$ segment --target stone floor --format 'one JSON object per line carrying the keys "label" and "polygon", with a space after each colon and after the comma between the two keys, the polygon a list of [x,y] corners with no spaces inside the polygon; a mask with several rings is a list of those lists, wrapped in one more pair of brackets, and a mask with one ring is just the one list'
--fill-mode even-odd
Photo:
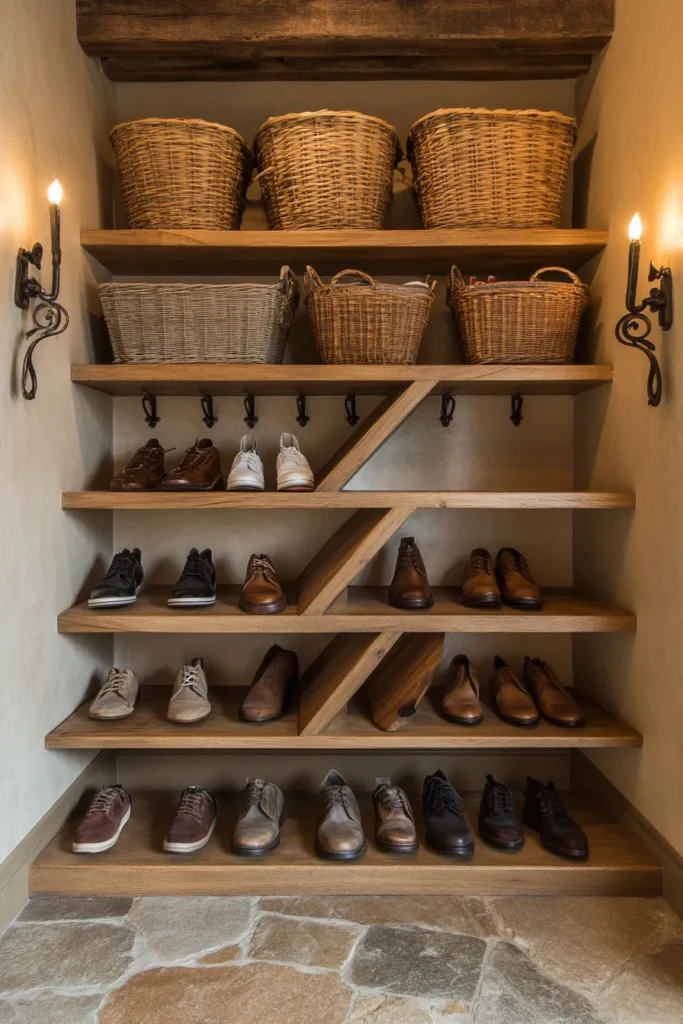
{"label": "stone floor", "polygon": [[0,1024],[343,1024],[680,1024],[683,1019],[683,924],[661,899],[448,897],[295,897],[248,898],[34,899],[0,940]]}

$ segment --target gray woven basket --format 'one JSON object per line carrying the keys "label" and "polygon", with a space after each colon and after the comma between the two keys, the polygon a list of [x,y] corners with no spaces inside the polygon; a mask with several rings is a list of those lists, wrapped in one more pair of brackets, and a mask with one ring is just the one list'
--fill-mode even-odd
{"label": "gray woven basket", "polygon": [[111,341],[115,363],[204,362],[281,363],[289,331],[299,298],[299,283],[290,268],[284,266],[278,284],[167,284],[111,283],[99,285],[99,292]]}

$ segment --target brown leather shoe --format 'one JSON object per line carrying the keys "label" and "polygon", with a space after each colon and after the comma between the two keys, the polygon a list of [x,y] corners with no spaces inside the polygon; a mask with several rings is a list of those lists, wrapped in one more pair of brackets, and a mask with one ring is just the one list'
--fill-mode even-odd
{"label": "brown leather shoe", "polygon": [[198,851],[207,845],[213,833],[217,819],[216,801],[206,790],[198,787],[189,787],[183,791],[177,811],[163,844],[165,852],[190,853]]}
{"label": "brown leather shoe", "polygon": [[501,604],[501,595],[496,579],[493,558],[487,550],[482,548],[476,548],[472,552],[466,564],[462,589],[462,601],[465,606],[476,608],[498,608]]}
{"label": "brown leather shoe", "polygon": [[131,810],[131,799],[121,786],[115,785],[100,789],[95,795],[83,819],[79,825],[72,846],[73,851],[77,853],[98,853],[109,849],[115,845],[123,828],[130,818]]}
{"label": "brown leather shoe", "polygon": [[134,492],[156,490],[162,482],[164,471],[164,463],[165,451],[156,438],[152,438],[143,446],[138,448],[124,469],[113,477],[109,485],[110,491],[123,491]]}
{"label": "brown leather shoe", "polygon": [[365,851],[365,841],[358,804],[351,789],[340,774],[333,770],[326,775],[319,789],[320,799],[319,813],[315,844],[317,852],[326,859],[339,860],[349,860],[359,858]]}
{"label": "brown leather shoe", "polygon": [[219,452],[209,437],[198,441],[186,451],[180,464],[165,476],[161,485],[161,490],[184,490],[197,491],[220,490],[225,489],[225,482],[222,472]]}
{"label": "brown leather shoe", "polygon": [[494,660],[494,671],[491,683],[491,695],[497,712],[502,719],[510,724],[522,727],[531,727],[537,725],[541,718],[531,697],[517,677],[502,658],[496,656]]}
{"label": "brown leather shoe", "polygon": [[271,614],[283,611],[287,606],[287,601],[272,564],[267,554],[252,554],[248,564],[245,582],[242,589],[239,605],[242,611],[251,614]]}
{"label": "brown leather shoe", "polygon": [[277,786],[262,779],[247,780],[239,814],[232,839],[232,848],[234,852],[243,855],[260,855],[276,848],[280,841],[280,828],[284,815],[284,796]]}
{"label": "brown leather shoe", "polygon": [[416,610],[430,608],[434,603],[423,560],[413,537],[403,537],[400,543],[394,576],[389,591],[389,602],[395,607],[407,610]]}
{"label": "brown leather shoe", "polygon": [[288,711],[299,680],[299,667],[298,658],[295,652],[282,649],[279,645],[275,644],[267,652],[256,673],[252,684],[240,708],[239,717],[246,721],[257,723],[268,722],[279,718]]}
{"label": "brown leather shoe", "polygon": [[532,696],[543,718],[555,725],[568,728],[574,728],[585,724],[580,706],[564,687],[549,664],[540,659],[531,659],[526,657],[523,666],[523,679],[526,687]]}
{"label": "brown leather shoe", "polygon": [[509,606],[523,610],[541,610],[543,605],[540,589],[533,579],[526,559],[518,550],[511,548],[502,548],[498,553],[496,565],[496,572],[503,601]]}
{"label": "brown leather shoe", "polygon": [[378,778],[375,783],[376,787],[373,796],[376,815],[375,838],[378,846],[390,852],[409,853],[418,850],[418,841],[413,813],[405,792],[397,786],[392,786],[390,778]]}
{"label": "brown leather shoe", "polygon": [[479,697],[480,687],[474,668],[469,659],[466,655],[457,655],[451,663],[452,676],[449,688],[444,695],[442,703],[442,712],[445,718],[457,724],[469,726],[475,725],[481,722],[483,718]]}

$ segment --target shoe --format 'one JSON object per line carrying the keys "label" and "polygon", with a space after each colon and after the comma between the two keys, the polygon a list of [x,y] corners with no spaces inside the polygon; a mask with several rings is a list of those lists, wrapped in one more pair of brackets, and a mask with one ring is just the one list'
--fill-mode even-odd
{"label": "shoe", "polygon": [[264,469],[262,461],[257,452],[257,442],[252,434],[247,434],[242,437],[239,450],[233,461],[228,478],[227,491],[263,491],[265,487]]}
{"label": "shoe", "polygon": [[282,433],[280,440],[280,450],[276,461],[277,491],[314,491],[314,477],[310,465],[300,449],[298,441],[295,435],[288,433]]}
{"label": "shoe", "polygon": [[211,549],[205,549],[200,553],[196,548],[192,548],[188,555],[182,574],[173,588],[167,603],[172,607],[192,607],[213,605],[216,600],[216,574],[212,559]]}
{"label": "shoe", "polygon": [[247,722],[264,723],[280,718],[288,711],[299,680],[299,663],[296,653],[286,650],[275,644],[268,650],[257,671],[251,686],[240,708],[239,717]]}
{"label": "shoe", "polygon": [[178,853],[190,853],[198,851],[207,845],[214,831],[217,819],[217,808],[215,799],[204,789],[192,786],[183,791],[177,811],[163,845],[164,851]]}
{"label": "shoe", "polygon": [[490,691],[494,707],[499,717],[510,724],[521,727],[534,727],[541,721],[537,709],[530,695],[517,677],[502,658],[495,656],[494,661],[494,670],[492,678]]}
{"label": "shoe", "polygon": [[160,486],[160,490],[181,490],[198,491],[221,490],[225,488],[225,483],[221,467],[220,454],[209,437],[198,441],[186,451],[180,464],[165,476]]}
{"label": "shoe", "polygon": [[362,826],[360,812],[354,793],[339,773],[333,770],[324,777],[319,789],[319,811],[315,842],[316,850],[321,857],[333,860],[351,860],[360,857],[365,851],[365,839]]}
{"label": "shoe", "polygon": [[262,779],[247,780],[238,818],[232,838],[232,848],[234,852],[243,855],[260,855],[276,848],[280,841],[280,829],[284,814],[284,800],[282,792],[277,786]]}
{"label": "shoe", "polygon": [[111,491],[123,491],[134,492],[156,490],[161,483],[164,475],[164,463],[165,451],[156,438],[152,438],[143,446],[138,448],[124,469],[113,477],[109,485]]}
{"label": "shoe", "polygon": [[564,806],[563,802],[553,783],[549,782],[545,785],[539,781],[529,777],[525,792],[523,818],[525,825],[539,833],[541,844],[553,854],[575,860],[587,860],[589,853],[588,840],[583,830],[571,817]]}
{"label": "shoe", "polygon": [[540,659],[531,659],[526,657],[523,666],[523,678],[525,686],[533,698],[543,718],[555,725],[568,728],[575,728],[584,725],[583,714],[579,705],[561,683],[549,664]]}
{"label": "shoe", "polygon": [[376,815],[375,832],[375,839],[378,846],[390,852],[409,853],[418,850],[418,841],[413,812],[405,792],[397,786],[392,786],[389,778],[378,778],[375,783],[376,788],[373,797]]}
{"label": "shoe", "polygon": [[114,846],[131,815],[131,797],[118,785],[113,785],[99,790],[94,796],[84,817],[78,826],[72,848],[74,853],[100,853]]}
{"label": "shoe", "polygon": [[88,714],[91,719],[102,720],[113,720],[127,717],[132,714],[139,690],[139,684],[136,674],[130,669],[119,670],[113,667],[109,672],[106,681],[99,691],[89,707]]}
{"label": "shoe", "polygon": [[467,856],[474,852],[475,844],[474,837],[462,812],[462,799],[440,770],[425,778],[423,790],[423,805],[426,828],[426,843],[437,852],[459,856]]}
{"label": "shoe", "polygon": [[462,601],[465,606],[476,608],[499,608],[501,604],[501,594],[496,578],[493,558],[487,550],[482,548],[476,548],[472,552],[466,564],[462,589]]}
{"label": "shoe", "polygon": [[109,569],[107,573],[91,592],[88,601],[88,606],[92,608],[105,607],[119,607],[133,604],[144,587],[144,575],[141,563],[141,552],[137,547],[132,550],[125,548],[114,556]]}
{"label": "shoe", "polygon": [[491,775],[487,775],[480,806],[478,825],[479,834],[486,843],[498,849],[509,851],[516,851],[523,848],[525,840],[522,826],[516,814],[513,796],[510,790],[504,785],[495,781]]}
{"label": "shoe", "polygon": [[483,719],[479,696],[480,690],[479,681],[475,672],[474,667],[466,655],[457,655],[451,663],[452,677],[449,688],[443,696],[442,705],[442,714],[448,720],[460,725],[471,726],[479,724]]}
{"label": "shoe", "polygon": [[416,610],[430,608],[435,603],[427,577],[425,566],[418,548],[413,537],[403,537],[400,542],[395,571],[389,591],[389,601],[392,606],[406,610]]}
{"label": "shoe", "polygon": [[177,674],[168,708],[167,715],[168,720],[177,724],[188,724],[201,721],[210,715],[211,706],[208,696],[208,685],[201,658],[194,658],[191,663],[182,667]]}
{"label": "shoe", "polygon": [[243,586],[239,602],[240,610],[250,614],[272,614],[284,611],[287,606],[287,601],[272,564],[267,554],[252,554],[248,564],[245,582]]}
{"label": "shoe", "polygon": [[511,607],[523,610],[541,610],[544,604],[539,588],[533,579],[527,560],[520,552],[512,548],[503,548],[498,552],[496,564],[496,573],[502,597],[503,602]]}

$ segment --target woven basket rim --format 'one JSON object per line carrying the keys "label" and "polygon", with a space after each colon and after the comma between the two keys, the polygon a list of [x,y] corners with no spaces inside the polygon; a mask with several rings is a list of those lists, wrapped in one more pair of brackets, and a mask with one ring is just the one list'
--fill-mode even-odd
{"label": "woven basket rim", "polygon": [[306,111],[281,115],[270,117],[263,122],[256,132],[255,143],[263,131],[277,124],[289,121],[315,118],[323,116],[328,116],[348,118],[359,118],[380,125],[393,133],[400,143],[400,139],[397,129],[384,119],[358,111],[348,110],[331,110],[327,108],[315,111]]}
{"label": "woven basket rim", "polygon": [[442,117],[446,115],[493,115],[501,118],[506,117],[510,119],[526,117],[532,117],[536,120],[546,120],[562,122],[576,129],[576,120],[573,116],[550,110],[541,110],[533,108],[527,109],[519,109],[474,107],[465,107],[463,108],[441,108],[421,116],[418,120],[414,122],[409,131],[409,137],[417,127],[431,118]]}
{"label": "woven basket rim", "polygon": [[136,119],[119,123],[112,128],[109,135],[110,139],[120,130],[136,125],[166,125],[170,124],[207,127],[218,129],[237,138],[248,151],[248,146],[243,136],[232,127],[216,122],[211,122],[198,118],[166,118],[150,117],[148,118]]}

